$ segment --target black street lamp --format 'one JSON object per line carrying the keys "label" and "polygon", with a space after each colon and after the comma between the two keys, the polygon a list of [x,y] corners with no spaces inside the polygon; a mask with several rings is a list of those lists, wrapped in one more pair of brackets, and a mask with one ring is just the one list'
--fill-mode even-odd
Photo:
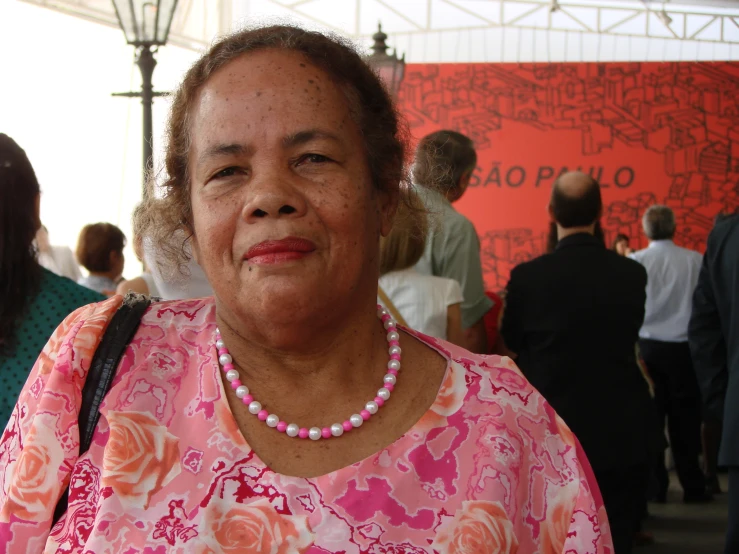
{"label": "black street lamp", "polygon": [[370,66],[374,68],[386,85],[392,96],[396,97],[404,77],[405,65],[405,54],[400,58],[397,57],[397,53],[394,48],[391,55],[387,52],[388,48],[386,41],[389,36],[382,31],[381,23],[378,23],[378,31],[373,36],[374,44],[372,47],[373,52],[366,59]]}
{"label": "black street lamp", "polygon": [[112,0],[119,23],[125,35],[127,42],[137,48],[136,63],[141,71],[142,83],[141,92],[114,93],[112,96],[141,97],[143,107],[143,152],[144,194],[146,194],[146,175],[152,164],[153,138],[152,117],[152,105],[154,97],[163,96],[168,93],[154,92],[152,82],[152,75],[157,62],[154,56],[156,47],[166,45],[172,21],[178,0]]}

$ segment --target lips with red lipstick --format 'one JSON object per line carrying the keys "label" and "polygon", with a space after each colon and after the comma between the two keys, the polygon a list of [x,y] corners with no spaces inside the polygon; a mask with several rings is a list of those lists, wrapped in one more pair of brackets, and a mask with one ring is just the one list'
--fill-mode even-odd
{"label": "lips with red lipstick", "polygon": [[253,246],[249,249],[244,257],[245,260],[253,264],[266,265],[276,264],[300,259],[316,250],[316,245],[311,241],[306,239],[295,237],[288,237],[280,240],[272,240],[264,241]]}

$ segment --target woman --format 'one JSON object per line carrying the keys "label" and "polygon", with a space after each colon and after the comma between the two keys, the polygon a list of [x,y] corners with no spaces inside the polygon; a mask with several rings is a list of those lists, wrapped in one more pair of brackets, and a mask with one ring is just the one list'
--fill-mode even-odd
{"label": "woman", "polygon": [[611,249],[618,254],[622,256],[628,256],[633,252],[629,247],[629,243],[630,239],[627,235],[619,233],[616,236],[613,242]]}
{"label": "woman", "polygon": [[13,406],[34,362],[54,330],[68,314],[83,305],[103,299],[101,295],[80,286],[41,267],[38,263],[33,243],[37,232],[41,225],[39,216],[40,188],[34,171],[24,151],[8,135],[0,134],[0,424],[4,425],[10,416]]}
{"label": "woman", "polygon": [[77,283],[107,296],[115,294],[117,285],[121,278],[125,262],[123,251],[126,243],[125,235],[117,226],[108,223],[87,224],[81,231],[78,240],[76,255],[80,264],[89,272],[89,276],[80,278]]}
{"label": "woman", "polygon": [[403,189],[391,232],[380,242],[380,278],[379,282],[380,302],[396,318],[412,329],[429,336],[448,340],[454,344],[461,344],[464,339],[462,327],[460,306],[463,299],[460,284],[454,280],[417,273],[414,267],[423,255],[428,228],[426,214],[412,189]]}
{"label": "woman", "polygon": [[[167,179],[151,235],[160,246],[181,225],[192,235],[192,252],[213,285],[214,298],[157,303],[147,312],[118,369],[90,450],[78,460],[76,426],[79,389],[102,329],[120,303],[120,297],[78,311],[60,327],[37,364],[0,444],[0,537],[23,552],[155,552],[387,552],[606,553],[612,545],[596,485],[576,439],[508,359],[475,356],[449,344],[398,329],[387,314],[376,309],[380,237],[390,232],[405,160],[404,135],[386,89],[354,50],[340,40],[290,27],[276,26],[243,31],[219,41],[190,69],[173,100],[166,160]],[[49,535],[51,511],[72,471],[69,509]]]}

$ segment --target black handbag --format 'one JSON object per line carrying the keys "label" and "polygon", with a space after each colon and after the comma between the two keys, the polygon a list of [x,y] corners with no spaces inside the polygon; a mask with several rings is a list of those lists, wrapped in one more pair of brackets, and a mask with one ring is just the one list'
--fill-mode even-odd
{"label": "black handbag", "polygon": [[[89,448],[100,416],[99,409],[103,399],[109,390],[121,359],[128,345],[135,335],[144,313],[153,300],[147,296],[135,293],[128,293],[108,325],[94,354],[83,389],[78,422],[80,443],[79,456],[83,455]],[[52,527],[56,524],[67,509],[69,489],[69,484],[55,507],[52,523]]]}

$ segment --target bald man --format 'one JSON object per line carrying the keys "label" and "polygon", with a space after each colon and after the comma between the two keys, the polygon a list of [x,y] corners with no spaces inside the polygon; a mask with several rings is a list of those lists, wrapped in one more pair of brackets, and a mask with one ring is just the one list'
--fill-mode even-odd
{"label": "bald man", "polygon": [[501,332],[507,347],[516,353],[519,367],[577,436],[592,466],[602,494],[611,525],[616,554],[630,554],[634,538],[640,531],[648,481],[650,446],[658,435],[652,403],[647,383],[637,365],[636,346],[644,317],[647,276],[641,265],[606,249],[602,239],[594,236],[602,211],[600,185],[584,173],[575,172],[562,175],[554,184],[548,209],[557,231],[557,243],[553,252],[518,266],[511,272]]}

